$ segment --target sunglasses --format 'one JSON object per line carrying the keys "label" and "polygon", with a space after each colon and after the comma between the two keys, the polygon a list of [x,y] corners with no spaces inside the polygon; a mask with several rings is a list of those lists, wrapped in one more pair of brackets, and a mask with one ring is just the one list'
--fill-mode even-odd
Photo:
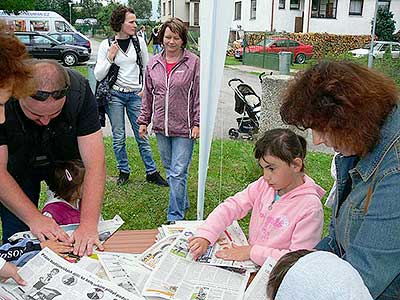
{"label": "sunglasses", "polygon": [[63,89],[51,92],[43,91],[38,90],[34,95],[31,95],[31,99],[32,98],[38,101],[46,101],[50,96],[56,100],[58,100],[66,96],[67,92],[69,87],[67,86]]}

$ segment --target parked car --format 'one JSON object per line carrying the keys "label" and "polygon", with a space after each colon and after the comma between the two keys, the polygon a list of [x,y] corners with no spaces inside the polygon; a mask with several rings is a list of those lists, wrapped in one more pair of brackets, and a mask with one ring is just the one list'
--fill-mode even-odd
{"label": "parked car", "polygon": [[[283,38],[270,38],[262,41],[255,45],[245,47],[246,53],[278,53],[284,51],[288,51],[293,53],[293,58],[296,63],[302,64],[308,59],[312,57],[313,53],[313,46],[304,44],[300,42],[291,39]],[[243,55],[243,47],[235,50],[235,58],[241,59]]]}
{"label": "parked car", "polygon": [[90,60],[90,54],[87,48],[83,47],[65,44],[61,43],[53,38],[47,35],[42,34],[35,32],[15,32],[15,34],[19,40],[25,44],[30,55],[31,55],[35,58],[39,58],[54,59],[62,61],[63,64],[67,66],[71,66],[75,65],[79,62],[84,62]]}
{"label": "parked car", "polygon": [[63,33],[57,32],[52,32],[54,33],[49,33],[48,36],[50,36],[60,42],[66,44],[79,46],[84,47],[88,49],[89,53],[91,53],[91,43],[89,39],[84,35],[78,32]]}
{"label": "parked car", "polygon": [[[399,58],[400,56],[400,43],[398,42],[379,41],[375,41],[374,44],[373,53],[373,57],[376,58],[382,58],[386,51],[390,51],[392,59],[393,58]],[[363,47],[358,49],[350,50],[349,53],[350,53],[355,57],[359,57],[368,56],[370,49],[370,44],[367,44]]]}

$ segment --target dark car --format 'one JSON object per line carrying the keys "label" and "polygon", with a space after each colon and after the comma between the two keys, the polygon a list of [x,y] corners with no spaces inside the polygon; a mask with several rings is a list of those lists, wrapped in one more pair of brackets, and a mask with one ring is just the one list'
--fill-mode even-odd
{"label": "dark car", "polygon": [[87,48],[71,45],[64,44],[46,35],[35,32],[15,32],[15,34],[20,41],[25,44],[30,55],[35,58],[39,58],[54,59],[62,61],[64,65],[69,66],[75,65],[79,62],[84,62],[90,60],[90,54]]}
{"label": "dark car", "polygon": [[78,32],[52,32],[54,33],[49,33],[48,36],[50,36],[62,43],[72,45],[84,47],[88,49],[89,53],[91,53],[91,45],[90,41],[87,37],[82,34]]}
{"label": "dark car", "polygon": [[[304,44],[300,42],[294,40],[283,38],[270,38],[262,41],[255,45],[246,46],[245,49],[246,53],[278,53],[284,51],[288,51],[293,53],[293,58],[296,63],[302,64],[313,55],[313,46]],[[234,54],[236,59],[241,59],[243,55],[243,46],[242,48],[236,49]]]}

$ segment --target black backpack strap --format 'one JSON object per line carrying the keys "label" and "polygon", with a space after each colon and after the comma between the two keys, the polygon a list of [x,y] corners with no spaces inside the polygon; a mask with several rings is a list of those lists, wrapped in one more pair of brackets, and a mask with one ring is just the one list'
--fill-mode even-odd
{"label": "black backpack strap", "polygon": [[139,68],[139,83],[140,85],[143,81],[143,63],[141,55],[141,50],[139,40],[137,36],[135,35],[129,37],[131,38],[133,44],[136,51],[137,57],[137,64]]}

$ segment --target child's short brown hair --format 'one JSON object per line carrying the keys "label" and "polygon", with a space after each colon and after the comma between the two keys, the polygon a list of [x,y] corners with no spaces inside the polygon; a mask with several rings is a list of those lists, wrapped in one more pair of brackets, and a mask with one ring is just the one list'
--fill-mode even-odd
{"label": "child's short brown hair", "polygon": [[56,197],[58,197],[68,202],[70,202],[75,193],[79,191],[83,183],[85,173],[85,169],[82,160],[76,159],[75,160],[63,161],[57,161],[55,164],[54,170],[51,175],[47,182],[50,190],[54,192]]}
{"label": "child's short brown hair", "polygon": [[281,257],[270,273],[269,280],[267,286],[267,295],[268,299],[273,300],[275,299],[278,290],[281,284],[283,279],[287,273],[290,268],[302,257],[308,254],[314,252],[310,250],[301,249],[296,251],[290,252]]}

